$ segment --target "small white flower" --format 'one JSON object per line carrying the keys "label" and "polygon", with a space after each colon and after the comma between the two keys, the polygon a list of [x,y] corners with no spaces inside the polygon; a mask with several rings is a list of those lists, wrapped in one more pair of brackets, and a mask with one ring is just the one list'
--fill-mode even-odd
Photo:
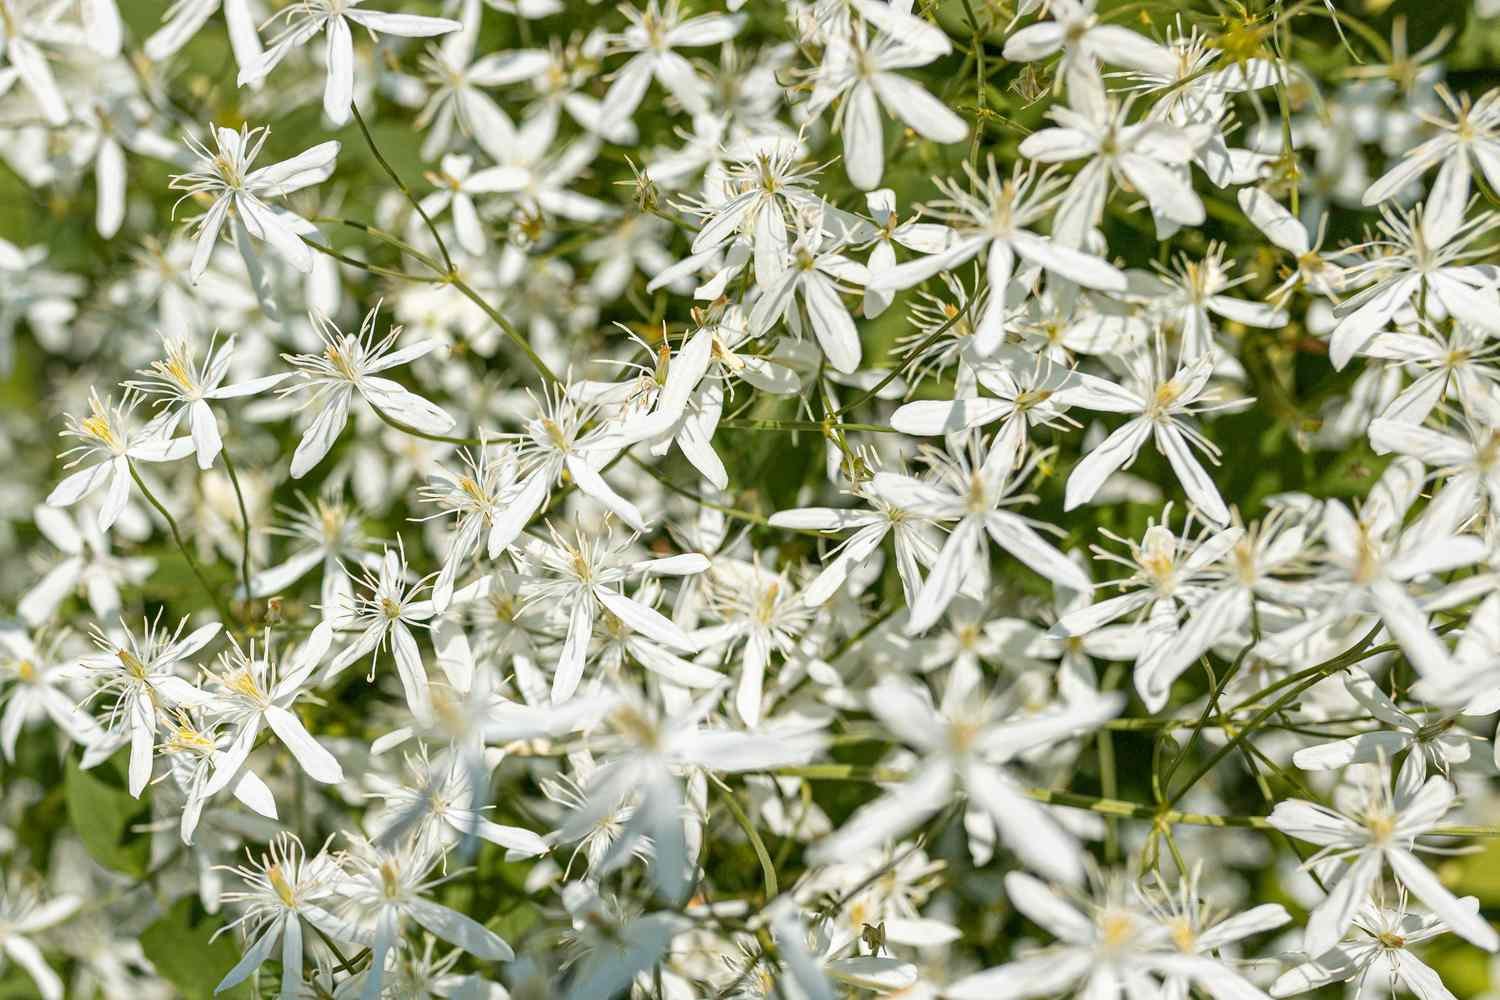
{"label": "small white flower", "polygon": [[358,7],[364,0],[300,0],[278,14],[288,22],[261,55],[241,67],[238,77],[239,86],[258,84],[294,49],[307,43],[318,34],[326,31],[326,81],[323,106],[328,118],[336,125],[341,126],[349,122],[354,96],[354,50],[350,23],[366,29],[373,38],[380,33],[405,37],[428,37],[459,30],[463,24],[449,19],[407,14],[372,11]]}

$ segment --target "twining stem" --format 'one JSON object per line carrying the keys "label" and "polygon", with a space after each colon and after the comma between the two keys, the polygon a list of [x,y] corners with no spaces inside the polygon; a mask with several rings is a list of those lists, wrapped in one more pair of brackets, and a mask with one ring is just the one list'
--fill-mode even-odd
{"label": "twining stem", "polygon": [[764,843],[754,824],[741,806],[732,790],[715,776],[713,782],[732,815],[749,840],[761,867],[764,883],[765,899],[768,903],[780,893],[774,864]]}
{"label": "twining stem", "polygon": [[425,224],[435,241],[447,271],[454,272],[455,270],[451,256],[436,226],[407,185],[382,154],[375,142],[356,104],[351,104],[353,116],[366,142],[380,166],[397,186],[412,205]]}
{"label": "twining stem", "polygon": [[241,550],[240,569],[246,603],[251,600],[250,569],[250,521],[244,496],[231,455],[226,447],[220,452],[223,456],[227,473],[236,497],[241,524]]}
{"label": "twining stem", "polygon": [[[483,311],[527,357],[546,381],[553,384],[562,384],[560,380],[517,329],[462,278],[434,222],[422,207],[419,200],[382,154],[356,105],[353,114],[363,137],[380,166],[398,187],[420,217],[435,240],[442,258],[442,265],[396,238],[360,224],[341,220],[347,224],[379,236],[388,243],[412,254],[436,273],[432,282],[450,284]],[[346,263],[403,280],[420,280],[415,276],[405,272],[370,267],[308,240],[309,245]]]}
{"label": "twining stem", "polygon": [[150,490],[140,475],[133,461],[127,458],[127,463],[132,479],[148,501],[164,519],[175,542],[198,581],[208,594],[224,622],[234,622],[239,620],[230,610],[216,590],[205,577],[196,559],[185,543],[175,519]]}

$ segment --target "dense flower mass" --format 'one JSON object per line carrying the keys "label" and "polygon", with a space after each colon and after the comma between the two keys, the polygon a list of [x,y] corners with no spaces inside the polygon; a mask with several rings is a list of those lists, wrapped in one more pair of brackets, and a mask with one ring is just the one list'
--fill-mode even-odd
{"label": "dense flower mass", "polygon": [[0,0],[0,727],[0,995],[115,1000],[221,997],[503,1000],[1177,1000],[1320,996],[1500,997],[1500,278],[1500,2],[1241,0],[243,0]]}

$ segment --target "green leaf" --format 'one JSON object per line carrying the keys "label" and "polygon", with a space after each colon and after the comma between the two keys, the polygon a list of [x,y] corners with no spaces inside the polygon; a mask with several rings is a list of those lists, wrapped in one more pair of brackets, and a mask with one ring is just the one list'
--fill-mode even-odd
{"label": "green leaf", "polygon": [[124,751],[92,770],[83,770],[72,756],[67,761],[64,788],[69,823],[81,838],[90,855],[104,867],[140,878],[148,871],[149,837],[131,832],[134,826],[150,819],[149,801],[133,798],[126,789],[126,769]]}
{"label": "green leaf", "polygon": [[[212,1000],[215,987],[240,959],[240,951],[234,937],[227,933],[212,941],[213,935],[224,925],[221,918],[205,913],[196,898],[188,897],[179,901],[164,915],[142,933],[140,941],[143,951],[161,976],[173,984],[185,1000]],[[249,997],[251,984],[247,981],[217,995],[221,998]]]}

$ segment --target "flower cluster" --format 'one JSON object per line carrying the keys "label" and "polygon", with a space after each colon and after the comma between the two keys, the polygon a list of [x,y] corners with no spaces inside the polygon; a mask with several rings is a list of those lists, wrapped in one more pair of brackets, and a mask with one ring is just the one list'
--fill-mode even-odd
{"label": "flower cluster", "polygon": [[0,547],[12,569],[0,581],[0,952],[44,999],[194,996],[719,999],[1286,997],[1341,983],[1441,1000],[1486,989],[1500,805],[1500,442],[1500,110],[1490,2],[1446,4],[1447,24],[1407,3],[1122,4],[1105,0],[629,0],[616,10],[583,0],[0,0],[0,156],[9,168],[0,237]]}

